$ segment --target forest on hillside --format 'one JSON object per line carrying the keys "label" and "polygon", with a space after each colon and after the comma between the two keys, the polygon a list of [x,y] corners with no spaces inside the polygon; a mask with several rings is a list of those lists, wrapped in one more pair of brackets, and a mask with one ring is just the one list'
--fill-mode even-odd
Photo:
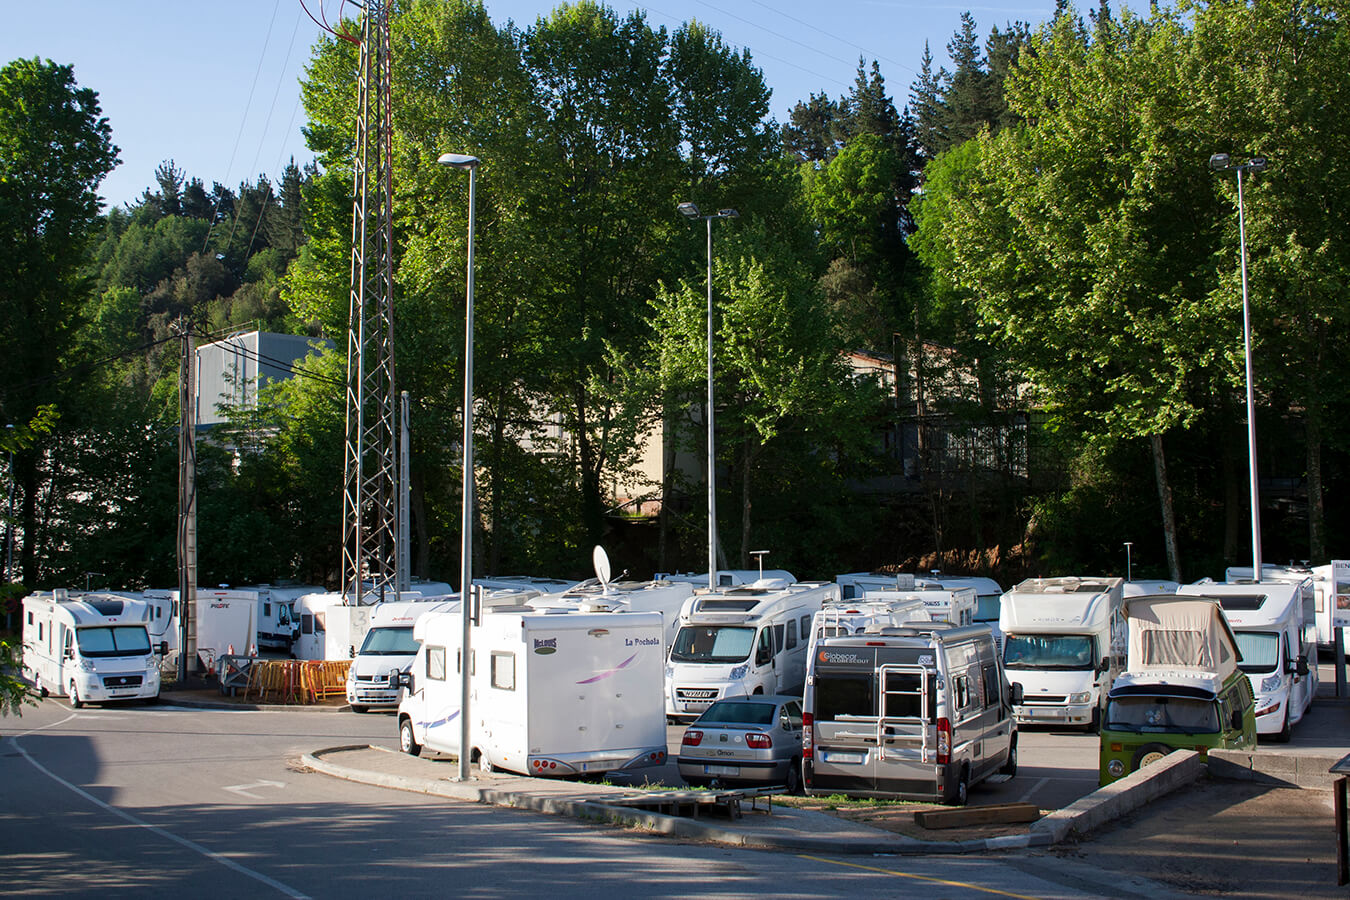
{"label": "forest on hillside", "polygon": [[[1028,574],[1124,574],[1124,541],[1132,541],[1135,574],[1192,580],[1250,560],[1242,298],[1236,180],[1206,165],[1215,151],[1269,162],[1243,184],[1266,560],[1325,560],[1346,551],[1350,521],[1335,500],[1348,475],[1350,387],[1338,362],[1350,317],[1349,54],[1342,4],[1179,2],[1140,14],[1065,5],[1042,27],[1010,22],[983,32],[969,13],[946,47],[952,68],[917,60],[918,79],[899,92],[864,58],[846,95],[812,94],[776,123],[754,55],[694,20],[670,31],[591,2],[569,3],[526,27],[498,26],[474,0],[407,0],[393,17],[395,353],[398,387],[412,395],[411,505],[414,573],[453,581],[458,567],[467,179],[435,161],[446,150],[478,155],[475,333],[478,571],[584,577],[595,542],[633,576],[706,567],[702,474],[671,475],[618,504],[612,486],[633,479],[644,433],[665,422],[673,453],[697,454],[704,440],[697,405],[704,388],[705,230],[676,212],[681,201],[740,213],[713,223],[719,535],[727,566],[753,568],[750,550],[771,549],[768,564],[809,578],[887,566],[987,573],[1008,583]],[[11,459],[13,572],[26,587],[174,584],[181,333],[200,343],[252,329],[327,338],[337,349],[313,354],[198,445],[200,583],[339,582],[357,48],[329,37],[314,45],[302,89],[312,164],[226,186],[164,161],[138,202],[104,210],[97,186],[117,162],[115,127],[71,66],[35,58],[0,67],[0,293],[10,313],[0,323],[0,446]],[[891,366],[892,380],[856,376],[849,354]]]}

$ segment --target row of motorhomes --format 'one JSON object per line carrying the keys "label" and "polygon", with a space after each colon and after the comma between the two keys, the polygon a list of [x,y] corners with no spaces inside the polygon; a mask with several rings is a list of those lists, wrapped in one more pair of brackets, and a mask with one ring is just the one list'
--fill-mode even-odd
{"label": "row of motorhomes", "polygon": [[[1017,725],[1042,724],[1109,730],[1117,686],[1139,692],[1139,674],[1130,667],[1135,628],[1129,611],[1139,587],[1116,578],[1029,579],[1002,593],[989,579],[860,573],[839,576],[836,582],[797,582],[789,572],[719,572],[718,587],[708,588],[706,575],[669,575],[647,582],[610,582],[607,572],[583,584],[528,578],[483,579],[473,599],[469,671],[472,756],[481,766],[537,774],[591,774],[664,762],[664,724],[692,721],[718,699],[791,693],[805,698],[804,782],[810,790],[962,800],[970,786],[997,772],[1016,772]],[[268,594],[292,654],[304,658],[352,659],[346,697],[354,710],[397,707],[402,748],[460,753],[463,607],[448,585],[430,584],[392,600],[353,607],[335,593]],[[174,598],[107,594],[74,599],[55,593],[25,600],[25,666],[42,687],[82,701],[157,694],[157,658],[169,650]],[[1233,672],[1248,676],[1254,721],[1263,733],[1283,737],[1305,712],[1316,690],[1317,591],[1313,577],[1278,581],[1146,586],[1150,596],[1174,586],[1181,595],[1207,598],[1233,636]],[[260,596],[222,591],[198,593],[199,639],[212,631],[205,621],[226,603],[250,610],[252,635],[263,618]],[[81,647],[80,629],[122,626],[139,617],[145,640],[112,646],[118,657]],[[137,686],[125,681],[98,659],[136,660],[145,670]],[[101,688],[77,672],[99,675]]]}

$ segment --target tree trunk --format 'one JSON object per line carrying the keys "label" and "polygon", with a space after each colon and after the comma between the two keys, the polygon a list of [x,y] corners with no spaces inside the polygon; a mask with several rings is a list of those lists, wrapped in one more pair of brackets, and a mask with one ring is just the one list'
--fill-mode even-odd
{"label": "tree trunk", "polygon": [[1245,480],[1240,478],[1239,472],[1244,470],[1238,465],[1237,454],[1239,431],[1235,423],[1223,428],[1221,460],[1224,495],[1224,529],[1223,558],[1227,565],[1237,564],[1245,511],[1244,492]]}
{"label": "tree trunk", "polygon": [[1182,580],[1178,552],[1176,526],[1172,494],[1167,474],[1165,455],[1161,435],[1155,433],[1150,436],[1156,483],[1161,508],[1166,556],[1171,580],[1179,582]]}
{"label": "tree trunk", "polygon": [[1315,408],[1310,403],[1306,431],[1308,512],[1309,520],[1309,560],[1315,564],[1321,564],[1328,561],[1325,539],[1325,517],[1322,464],[1322,434],[1320,405]]}
{"label": "tree trunk", "polygon": [[747,433],[743,454],[743,460],[741,484],[741,530],[740,553],[740,567],[748,568],[750,549],[751,521],[751,483],[754,455],[752,447],[752,439]]}
{"label": "tree trunk", "polygon": [[411,515],[415,538],[415,552],[412,565],[413,573],[419,578],[428,580],[430,568],[430,540],[425,511],[425,481],[417,470],[411,473],[410,484],[410,495]]}

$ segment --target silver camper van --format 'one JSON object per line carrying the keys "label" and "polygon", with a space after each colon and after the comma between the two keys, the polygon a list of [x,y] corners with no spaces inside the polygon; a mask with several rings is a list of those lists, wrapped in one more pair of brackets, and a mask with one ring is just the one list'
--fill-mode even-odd
{"label": "silver camper van", "polygon": [[902,627],[878,627],[853,636],[823,637],[816,642],[810,659],[804,698],[803,774],[807,792],[936,801],[957,805],[966,803],[969,787],[997,773],[1016,774],[1017,732],[1012,710],[1020,692],[1007,683],[991,628],[986,625],[955,627],[937,623],[915,623]]}

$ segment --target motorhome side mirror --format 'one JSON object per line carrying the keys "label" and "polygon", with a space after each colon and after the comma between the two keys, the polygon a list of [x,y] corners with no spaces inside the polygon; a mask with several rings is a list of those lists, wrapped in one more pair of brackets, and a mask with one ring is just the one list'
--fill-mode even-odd
{"label": "motorhome side mirror", "polygon": [[1097,669],[1098,673],[1104,673],[1110,670],[1111,664],[1111,660],[1109,656],[1107,657],[1103,657],[1100,661]]}
{"label": "motorhome side mirror", "polygon": [[356,652],[354,646],[349,646],[349,657],[353,659],[356,655]]}
{"label": "motorhome side mirror", "polygon": [[1024,698],[1023,686],[1017,682],[1010,683],[1010,703],[1015,706],[1022,705]]}
{"label": "motorhome side mirror", "polygon": [[74,651],[72,647],[66,647],[64,651],[64,657],[67,659],[74,659]]}
{"label": "motorhome side mirror", "polygon": [[1295,663],[1295,674],[1299,676],[1304,676],[1308,675],[1310,670],[1308,662],[1305,657],[1299,657]]}
{"label": "motorhome side mirror", "polygon": [[158,646],[157,650],[159,655],[164,656],[168,654],[169,650],[168,641],[162,641]]}

